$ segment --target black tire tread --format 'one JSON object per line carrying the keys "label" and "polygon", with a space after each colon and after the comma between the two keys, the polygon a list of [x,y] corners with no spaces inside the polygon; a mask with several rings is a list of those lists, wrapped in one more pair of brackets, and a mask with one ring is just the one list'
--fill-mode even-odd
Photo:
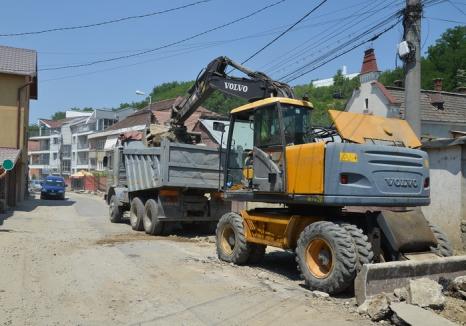
{"label": "black tire tread", "polygon": [[369,264],[373,262],[374,253],[373,252],[371,243],[368,241],[368,237],[363,233],[362,229],[358,228],[356,225],[347,223],[342,223],[342,225],[345,229],[351,236],[356,249],[357,257],[357,270],[359,272],[364,264]]}
{"label": "black tire tread", "polygon": [[429,223],[429,225],[438,243],[439,244],[435,247],[431,247],[431,251],[432,251],[439,255],[443,257],[446,257],[453,256],[453,251],[452,246],[445,233],[437,226],[433,224]]}
{"label": "black tire tread", "polygon": [[123,211],[122,208],[117,205],[117,200],[115,195],[112,195],[110,199],[110,204],[113,200],[115,207],[114,205],[115,209],[109,214],[110,216],[110,222],[115,223],[121,223],[123,215]]}
{"label": "black tire tread", "polygon": [[[131,202],[130,213],[130,223],[133,230],[138,231],[143,231],[144,229],[143,222],[144,208],[144,204],[142,200],[138,197],[134,197]],[[135,215],[136,213],[136,219],[135,222],[131,216],[133,214],[133,210],[136,210]]]}
{"label": "black tire tread", "polygon": [[[301,277],[305,280],[306,286],[312,289],[323,291],[332,294],[341,292],[351,286],[356,274],[357,254],[351,235],[347,232],[345,228],[334,223],[326,221],[320,221],[308,225],[303,231],[298,239],[296,251],[296,258],[300,272],[301,270]],[[327,240],[332,239],[336,246],[334,249],[335,257],[335,264],[332,272],[327,278],[321,279],[315,278],[309,271],[305,259],[305,254],[309,241],[316,236],[324,237]]]}
{"label": "black tire tread", "polygon": [[145,220],[148,210],[152,210],[152,214],[151,215],[152,217],[150,225],[148,225],[143,221],[143,227],[146,234],[155,235],[161,235],[163,232],[164,226],[164,222],[160,221],[157,216],[153,216],[158,214],[158,204],[156,200],[154,199],[148,199],[145,204],[144,207],[144,218]]}

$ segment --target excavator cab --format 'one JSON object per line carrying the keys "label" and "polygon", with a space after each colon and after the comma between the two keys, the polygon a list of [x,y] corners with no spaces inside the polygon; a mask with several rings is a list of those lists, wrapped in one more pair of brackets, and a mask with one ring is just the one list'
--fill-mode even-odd
{"label": "excavator cab", "polygon": [[285,186],[285,154],[287,146],[299,145],[311,142],[310,114],[312,109],[311,103],[304,101],[286,98],[273,97],[247,104],[232,111],[228,138],[227,164],[226,168],[225,191],[236,192],[246,195],[255,192],[273,193],[280,194],[286,191]]}

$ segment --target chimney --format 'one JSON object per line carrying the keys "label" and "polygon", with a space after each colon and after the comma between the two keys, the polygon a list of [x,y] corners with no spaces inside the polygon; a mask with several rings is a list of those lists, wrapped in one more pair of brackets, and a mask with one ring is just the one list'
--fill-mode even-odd
{"label": "chimney", "polygon": [[361,83],[365,83],[373,81],[378,79],[380,72],[377,65],[374,49],[370,48],[365,51],[364,56],[363,62],[360,73],[360,81]]}
{"label": "chimney", "polygon": [[393,82],[394,86],[402,88],[403,86],[403,81],[401,80],[396,80]]}
{"label": "chimney", "polygon": [[442,91],[442,83],[443,79],[441,78],[435,78],[434,80],[433,78],[434,86],[434,90],[436,91],[440,91],[438,92]]}

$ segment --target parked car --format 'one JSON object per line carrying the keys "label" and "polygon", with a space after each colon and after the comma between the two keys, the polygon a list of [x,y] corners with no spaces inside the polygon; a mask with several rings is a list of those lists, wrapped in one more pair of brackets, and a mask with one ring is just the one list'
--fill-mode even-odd
{"label": "parked car", "polygon": [[41,185],[43,181],[41,180],[30,180],[29,187],[29,191],[32,192],[40,192],[42,188],[42,185]]}
{"label": "parked car", "polygon": [[40,198],[43,199],[50,198],[65,199],[65,190],[67,186],[64,181],[63,177],[55,176],[49,176],[42,182],[42,186]]}

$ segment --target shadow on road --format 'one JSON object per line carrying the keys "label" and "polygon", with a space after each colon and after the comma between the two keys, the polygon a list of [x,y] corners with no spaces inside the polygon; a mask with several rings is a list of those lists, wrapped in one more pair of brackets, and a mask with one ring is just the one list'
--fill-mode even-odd
{"label": "shadow on road", "polygon": [[75,204],[75,201],[71,200],[67,198],[64,200],[44,200],[40,199],[31,194],[29,198],[21,202],[13,209],[11,209],[5,213],[0,215],[0,225],[2,225],[4,221],[13,216],[14,212],[30,212],[34,210],[40,206],[71,206]]}

